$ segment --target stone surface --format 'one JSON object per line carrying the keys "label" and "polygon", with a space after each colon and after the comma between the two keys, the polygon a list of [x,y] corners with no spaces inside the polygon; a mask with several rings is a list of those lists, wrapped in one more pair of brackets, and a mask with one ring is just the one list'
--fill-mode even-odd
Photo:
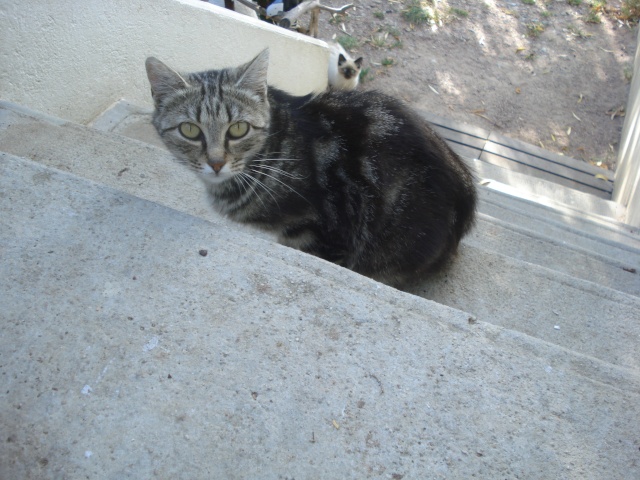
{"label": "stone surface", "polygon": [[3,332],[0,337],[1,415],[0,478],[520,478],[638,478],[640,474],[640,378],[635,370],[617,367],[519,333],[470,318],[469,314],[394,290],[317,259],[67,174],[5,154],[0,164],[0,284]]}

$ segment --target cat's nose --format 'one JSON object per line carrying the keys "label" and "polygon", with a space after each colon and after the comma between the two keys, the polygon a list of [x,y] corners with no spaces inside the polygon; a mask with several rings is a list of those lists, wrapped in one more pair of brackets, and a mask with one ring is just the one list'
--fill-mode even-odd
{"label": "cat's nose", "polygon": [[212,169],[213,169],[217,175],[226,163],[226,161],[218,161],[208,160],[207,162]]}

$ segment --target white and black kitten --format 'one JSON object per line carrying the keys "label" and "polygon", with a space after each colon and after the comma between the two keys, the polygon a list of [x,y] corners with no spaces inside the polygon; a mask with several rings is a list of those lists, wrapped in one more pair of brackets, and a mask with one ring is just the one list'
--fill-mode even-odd
{"label": "white and black kitten", "polygon": [[249,63],[233,68],[181,75],[155,58],[147,58],[146,67],[156,108],[152,121],[168,148],[203,179],[215,209],[232,219],[276,232],[281,243],[315,255],[391,285],[402,286],[417,280],[445,265],[456,249],[461,238],[473,225],[476,206],[476,193],[472,175],[465,164],[422,119],[396,99],[374,91],[329,91],[316,95],[296,97],[267,85],[268,53],[266,49]]}
{"label": "white and black kitten", "polygon": [[336,43],[330,43],[330,52],[328,72],[328,78],[329,86],[334,89],[345,90],[354,90],[358,85],[363,59],[361,56],[355,60],[348,54],[340,44]]}

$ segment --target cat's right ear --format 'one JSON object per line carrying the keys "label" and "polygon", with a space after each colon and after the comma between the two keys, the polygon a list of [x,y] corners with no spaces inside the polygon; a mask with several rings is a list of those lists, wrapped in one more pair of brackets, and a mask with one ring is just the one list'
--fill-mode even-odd
{"label": "cat's right ear", "polygon": [[340,54],[338,58],[338,66],[342,66],[346,61],[346,59],[344,55],[342,54]]}
{"label": "cat's right ear", "polygon": [[176,91],[176,90],[188,87],[187,83],[181,75],[154,57],[148,57],[145,63],[147,74],[151,87],[152,96],[156,105],[160,104],[165,96]]}
{"label": "cat's right ear", "polygon": [[235,85],[247,88],[265,98],[267,94],[267,78],[269,62],[269,49],[267,48],[261,52],[252,60],[246,64],[238,67],[238,79]]}

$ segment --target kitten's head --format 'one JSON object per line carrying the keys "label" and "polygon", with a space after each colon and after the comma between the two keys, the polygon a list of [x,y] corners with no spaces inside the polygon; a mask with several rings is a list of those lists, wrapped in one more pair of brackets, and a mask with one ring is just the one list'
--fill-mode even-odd
{"label": "kitten's head", "polygon": [[360,57],[354,61],[352,59],[348,59],[341,53],[338,58],[338,69],[340,73],[344,78],[348,80],[359,75],[363,59],[364,58]]}
{"label": "kitten's head", "polygon": [[242,171],[249,160],[260,151],[267,137],[270,118],[270,110],[267,94],[267,76],[269,53],[266,49],[251,61],[239,67],[181,75],[155,58],[149,57],[146,61],[146,68],[156,109],[153,118],[153,123],[167,147],[179,159],[201,175],[207,183],[218,184],[233,177]]}

